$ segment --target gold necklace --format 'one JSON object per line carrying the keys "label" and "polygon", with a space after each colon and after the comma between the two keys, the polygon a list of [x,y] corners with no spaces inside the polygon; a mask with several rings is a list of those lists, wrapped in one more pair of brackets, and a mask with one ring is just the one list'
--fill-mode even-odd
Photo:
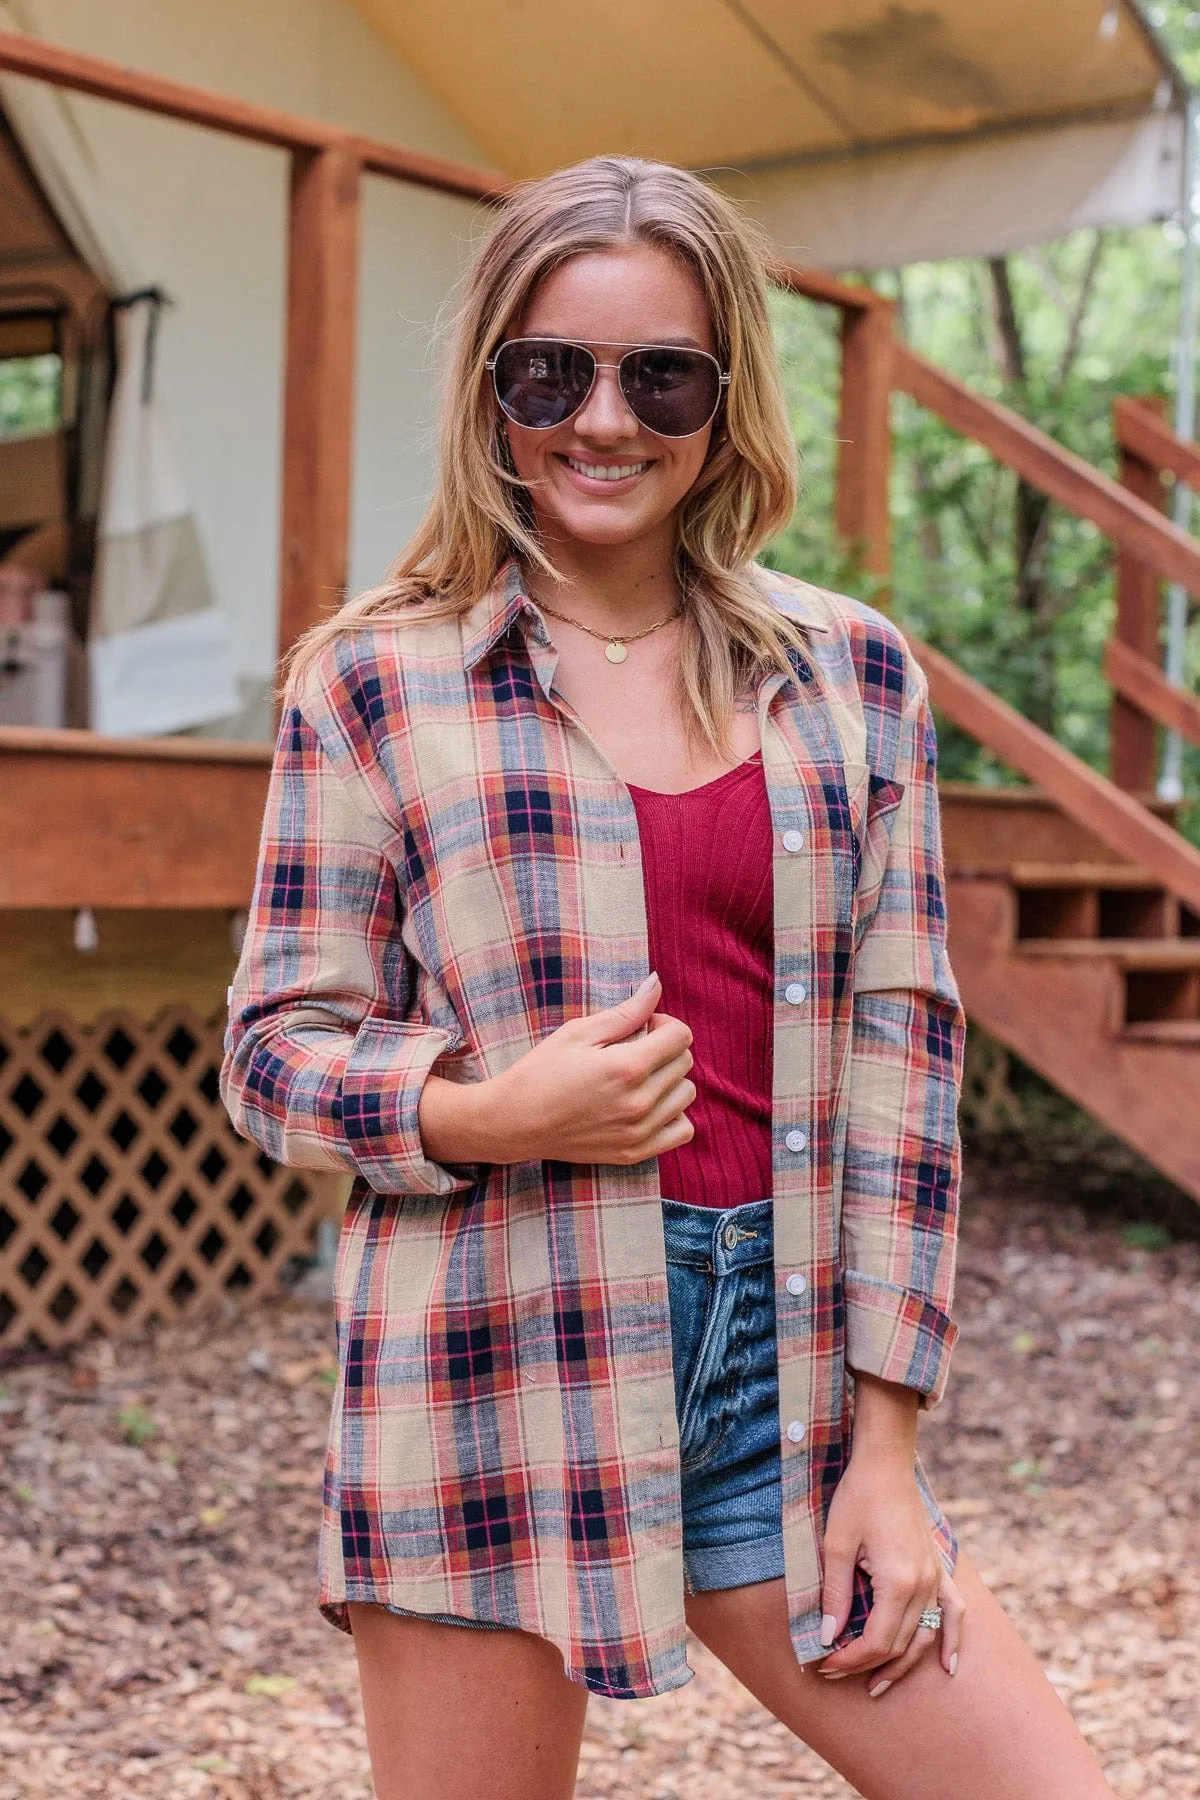
{"label": "gold necklace", "polygon": [[628,653],[626,647],[628,642],[635,641],[651,634],[682,615],[682,607],[667,618],[641,631],[620,635],[597,631],[581,622],[559,612],[539,600],[537,605],[545,612],[556,618],[568,623],[605,643],[605,656],[611,663],[619,664],[625,661]]}

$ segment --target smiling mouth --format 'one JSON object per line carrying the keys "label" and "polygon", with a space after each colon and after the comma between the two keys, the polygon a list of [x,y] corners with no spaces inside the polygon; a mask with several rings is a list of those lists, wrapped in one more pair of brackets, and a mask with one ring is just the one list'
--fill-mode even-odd
{"label": "smiling mouth", "polygon": [[590,479],[614,482],[626,479],[645,472],[651,465],[650,460],[609,465],[590,463],[567,455],[563,458],[573,470]]}

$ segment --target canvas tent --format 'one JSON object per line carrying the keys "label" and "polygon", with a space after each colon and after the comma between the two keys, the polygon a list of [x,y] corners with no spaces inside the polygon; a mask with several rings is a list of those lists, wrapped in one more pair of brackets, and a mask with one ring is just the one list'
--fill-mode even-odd
{"label": "canvas tent", "polygon": [[826,269],[867,268],[951,255],[999,253],[1085,224],[1138,222],[1174,209],[1179,197],[1180,82],[1134,6],[1105,0],[910,0],[652,0],[651,4],[563,7],[558,0],[525,0],[519,11],[462,0],[359,0],[362,9],[501,168],[529,175],[613,147],[707,169],[759,209],[785,255]]}
{"label": "canvas tent", "polygon": [[[214,0],[200,11],[180,0],[8,0],[0,19],[55,42],[509,174],[526,175],[602,149],[662,156],[706,171],[759,214],[785,258],[836,271],[930,257],[1001,252],[1086,223],[1136,223],[1177,209],[1181,179],[1183,87],[1129,0],[1004,0],[911,0],[602,0],[585,10],[542,0],[501,8],[470,0]],[[194,516],[196,567],[207,571],[236,692],[227,686],[224,720],[205,727],[236,735],[266,733],[275,651],[286,161],[274,151],[5,76],[0,105],[77,258],[108,293],[151,286],[171,297],[160,318],[152,389],[179,456],[166,496],[133,481],[135,531]],[[372,179],[367,184],[359,310],[351,585],[373,581],[412,528],[427,491],[437,315],[484,219],[478,204]],[[124,415],[161,447],[162,432],[131,404]],[[144,389],[136,343],[127,361],[138,396]],[[98,607],[91,628],[103,637],[113,621]],[[194,582],[190,615],[209,605]],[[149,622],[136,607],[125,627]]]}

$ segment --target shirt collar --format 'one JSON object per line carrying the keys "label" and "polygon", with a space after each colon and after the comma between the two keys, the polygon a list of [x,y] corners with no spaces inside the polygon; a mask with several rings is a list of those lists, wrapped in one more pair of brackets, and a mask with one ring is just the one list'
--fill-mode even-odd
{"label": "shirt collar", "polygon": [[[492,649],[524,612],[533,639],[544,646],[550,642],[543,616],[526,592],[518,559],[512,555],[501,566],[488,590],[466,613],[463,623],[463,666],[469,671]],[[823,634],[829,631],[829,624],[817,614],[812,597],[813,591],[806,588],[797,589],[789,583],[773,584],[770,570],[759,569],[766,587],[779,608],[808,632]]]}
{"label": "shirt collar", "polygon": [[469,671],[488,653],[524,612],[528,617],[531,632],[537,642],[548,645],[549,639],[544,620],[525,590],[518,559],[513,555],[502,564],[488,590],[466,613],[463,623],[463,666]]}

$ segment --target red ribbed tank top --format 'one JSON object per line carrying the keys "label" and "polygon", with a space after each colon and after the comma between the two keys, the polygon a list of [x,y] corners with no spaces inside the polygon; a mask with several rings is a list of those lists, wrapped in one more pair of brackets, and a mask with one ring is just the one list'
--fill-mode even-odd
{"label": "red ribbed tank top", "polygon": [[658,1010],[682,1019],[692,1029],[696,1100],[687,1111],[696,1133],[688,1144],[659,1157],[662,1194],[676,1200],[720,1209],[771,1196],[772,1029],[774,969],[772,872],[773,836],[760,752],[710,782],[676,795],[630,786],[639,828],[647,913],[650,965],[663,981]]}

